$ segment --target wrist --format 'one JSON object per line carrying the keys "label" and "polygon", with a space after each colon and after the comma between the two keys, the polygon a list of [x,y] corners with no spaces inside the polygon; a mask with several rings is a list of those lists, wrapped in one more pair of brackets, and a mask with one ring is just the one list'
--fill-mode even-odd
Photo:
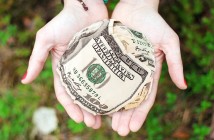
{"label": "wrist", "polygon": [[156,10],[158,10],[159,0],[121,0],[119,1],[124,2],[130,4],[134,6],[138,6],[143,7],[141,6],[145,7],[149,7],[152,8]]}
{"label": "wrist", "polygon": [[64,9],[71,9],[72,7],[75,8],[79,8],[85,11],[88,11],[90,8],[90,10],[94,10],[94,8],[99,9],[102,7],[105,7],[105,5],[103,1],[104,0],[62,0],[64,4]]}
{"label": "wrist", "polygon": [[[80,2],[80,0],[64,0],[64,6],[63,11],[66,11],[66,13],[73,13],[71,14],[77,13],[85,15],[89,15],[93,18],[90,19],[96,19],[97,22],[97,19],[101,20],[109,17],[108,16],[108,15],[106,6],[103,1],[104,0],[82,0],[84,2],[84,7],[83,4],[83,3]],[[84,8],[87,7],[87,10]]]}
{"label": "wrist", "polygon": [[[80,4],[79,0],[61,0],[63,1],[65,6],[71,6],[75,4]],[[81,0],[86,4],[104,4],[103,0]]]}

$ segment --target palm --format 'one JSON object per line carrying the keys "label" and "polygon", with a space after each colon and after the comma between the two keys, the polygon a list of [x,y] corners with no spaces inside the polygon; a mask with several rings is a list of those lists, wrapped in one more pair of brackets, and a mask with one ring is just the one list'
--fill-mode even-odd
{"label": "palm", "polygon": [[[72,9],[65,9],[61,12],[52,20],[45,26],[42,29],[41,28],[39,34],[40,32],[41,37],[45,38],[45,40],[51,45],[49,46],[53,46],[53,53],[60,54],[60,58],[62,54],[66,49],[68,44],[74,35],[76,33],[85,27],[95,22],[104,19],[102,18],[106,18],[106,14],[105,13],[98,15],[88,13],[84,12],[77,12],[80,11],[79,7],[75,7]],[[105,9],[101,11],[101,14],[104,10],[105,12]]]}
{"label": "palm", "polygon": [[[103,19],[107,18],[107,12],[105,6],[100,4],[94,4],[94,6],[100,8],[93,9],[89,9],[89,11],[84,11],[82,7],[77,5],[65,8],[53,19],[41,29],[37,33],[35,44],[29,63],[28,72],[27,77],[21,82],[28,83],[35,79],[38,75],[42,69],[44,63],[48,55],[48,52],[51,51],[52,57],[52,65],[54,76],[54,84],[56,96],[59,101],[63,106],[71,118],[75,120],[76,122],[80,122],[84,120],[87,126],[95,128],[99,128],[101,123],[100,116],[95,116],[81,109],[75,104],[74,104],[72,100],[68,95],[62,86],[58,75],[56,72],[56,67],[61,57],[67,48],[68,43],[72,38],[76,32],[80,31],[83,28],[93,23]],[[99,14],[95,14],[95,12],[98,13]]]}
{"label": "palm", "polygon": [[[145,7],[137,7],[136,5],[134,9],[132,4],[124,3],[120,2],[117,6],[113,14],[112,18],[120,21],[129,27],[141,32],[147,36],[147,37],[152,43],[154,47],[155,51],[156,67],[156,71],[154,75],[153,87],[150,95],[148,99],[142,103],[139,107],[126,111],[114,113],[112,116],[112,128],[116,131],[121,135],[127,135],[131,129],[131,131],[136,131],[140,128],[144,121],[148,113],[154,102],[156,94],[163,60],[165,54],[167,59],[176,59],[171,55],[176,54],[180,54],[179,50],[179,46],[173,45],[173,43],[179,45],[179,41],[176,34],[162,18],[157,11],[151,8]],[[169,72],[172,79],[178,87],[182,88],[186,88],[183,82],[183,77],[182,68],[180,62],[182,60],[175,62],[181,58],[179,57],[174,61],[167,60],[169,66]],[[168,53],[169,47],[171,47],[173,54]],[[175,76],[175,72],[181,73],[180,77]],[[179,67],[175,66],[179,63]]]}
{"label": "palm", "polygon": [[[151,41],[154,46],[156,55],[158,54],[159,55],[164,53],[160,52],[162,44],[167,43],[169,38],[172,39],[172,38],[176,38],[177,36],[174,32],[169,26],[163,19],[154,9],[143,7],[136,10],[130,5],[125,3],[119,4],[115,10],[113,16],[111,17],[120,21],[129,27],[141,32]],[[163,59],[163,55],[161,55],[162,60]]]}
{"label": "palm", "polygon": [[[69,14],[73,12],[66,12],[62,11],[53,21],[48,24],[48,27],[53,29],[51,30],[47,30],[50,31],[50,38],[54,39],[50,42],[55,42],[55,46],[52,50],[53,69],[54,73],[54,79],[55,91],[58,99],[61,103],[65,107],[68,114],[74,119],[78,122],[79,122],[85,119],[85,123],[89,126],[96,128],[100,126],[99,125],[95,126],[96,120],[100,120],[100,116],[96,116],[96,118],[91,114],[79,108],[77,105],[73,104],[73,102],[66,93],[64,89],[60,83],[59,82],[60,80],[58,75],[55,70],[56,70],[56,66],[58,62],[62,55],[65,51],[69,42],[75,33],[79,31],[83,28],[101,19],[95,19],[91,18],[89,14],[81,13],[77,15]],[[74,113],[75,111],[75,117],[74,115],[73,111]],[[80,18],[81,22],[79,23]]]}

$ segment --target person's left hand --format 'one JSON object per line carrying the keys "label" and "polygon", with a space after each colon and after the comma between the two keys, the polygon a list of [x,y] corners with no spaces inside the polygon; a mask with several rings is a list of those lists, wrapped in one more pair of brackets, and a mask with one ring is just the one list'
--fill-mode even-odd
{"label": "person's left hand", "polygon": [[165,57],[168,65],[170,75],[173,82],[181,89],[186,89],[187,87],[184,77],[183,72],[183,68],[180,51],[179,39],[177,35],[157,12],[157,8],[155,6],[151,6],[144,4],[145,0],[131,0],[133,1],[127,0],[121,0],[114,11],[112,18],[120,21],[127,26],[135,30],[142,32],[150,41],[153,45],[155,50],[156,70],[154,74],[153,84],[151,92],[147,100],[142,102],[141,105],[134,109],[131,109],[127,111],[117,112],[112,115],[112,128],[116,131],[122,136],[126,136],[131,131],[135,132],[139,130],[145,120],[147,115],[153,104],[155,99],[158,85],[159,78],[161,73],[162,63]]}
{"label": "person's left hand", "polygon": [[23,78],[22,83],[26,84],[32,82],[39,74],[43,68],[45,61],[51,51],[52,57],[52,65],[54,77],[54,85],[56,96],[59,101],[65,109],[68,114],[71,118],[77,122],[81,122],[84,121],[87,126],[96,129],[100,127],[101,123],[101,116],[95,116],[80,108],[78,105],[74,104],[71,98],[66,92],[60,81],[59,75],[57,74],[56,69],[58,63],[61,57],[67,48],[68,44],[74,35],[76,33],[85,27],[90,25],[95,22],[108,18],[107,10],[102,0],[87,0],[88,11],[84,11],[82,5],[76,0],[65,0],[65,5],[62,11],[53,19],[37,32],[36,40],[35,43],[32,54],[30,58],[27,72]]}

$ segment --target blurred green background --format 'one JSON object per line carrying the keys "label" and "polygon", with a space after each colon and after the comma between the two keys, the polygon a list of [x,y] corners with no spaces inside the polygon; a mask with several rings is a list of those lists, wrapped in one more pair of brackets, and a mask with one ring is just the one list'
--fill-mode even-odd
{"label": "blurred green background", "polygon": [[[51,139],[64,139],[79,140],[83,139],[100,140],[118,140],[122,139],[133,140],[139,140],[143,139],[154,140],[166,140],[189,139],[196,140],[211,139],[210,135],[214,127],[214,0],[161,0],[159,9],[160,13],[173,29],[178,33],[181,43],[181,48],[184,70],[188,85],[188,89],[184,91],[179,90],[172,82],[168,74],[166,63],[164,61],[157,98],[155,103],[147,118],[145,123],[139,132],[130,134],[124,139],[111,129],[110,119],[104,116],[102,128],[98,130],[93,130],[87,127],[83,124],[76,124],[70,119],[56,99],[54,92],[50,59],[48,59],[43,71],[34,83],[27,85],[21,85],[20,80],[27,67],[28,60],[33,46],[36,32],[59,12],[63,8],[59,0],[33,0],[29,1],[25,0],[0,0],[0,140]],[[31,135],[33,130],[32,115],[35,110],[41,106],[48,106],[56,109],[59,121],[59,125],[57,130],[47,136],[40,136],[32,138]],[[107,4],[110,14],[119,0],[112,0]]]}

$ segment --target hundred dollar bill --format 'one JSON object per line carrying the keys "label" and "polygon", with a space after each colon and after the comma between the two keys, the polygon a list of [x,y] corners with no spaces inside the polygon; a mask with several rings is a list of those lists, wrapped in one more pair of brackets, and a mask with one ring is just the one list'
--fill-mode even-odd
{"label": "hundred dollar bill", "polygon": [[137,97],[133,100],[135,101],[132,101],[121,109],[122,110],[126,110],[134,108],[140,105],[143,101],[147,99],[149,94],[150,93],[152,88],[151,89],[152,85],[152,81],[154,80],[150,80],[149,82],[144,85],[142,91],[138,93]]}
{"label": "hundred dollar bill", "polygon": [[[92,25],[82,30],[75,35],[69,44],[68,48],[63,55],[57,67],[57,71],[60,77],[62,84],[75,103],[79,105],[82,108],[95,115],[104,115],[113,113],[122,109],[130,109],[138,106],[147,96],[152,84],[152,74],[154,69],[150,68],[149,64],[142,61],[137,57],[145,52],[142,50],[136,50],[136,44],[132,42],[132,39],[136,39],[136,35],[134,38],[134,30],[129,34],[122,33],[122,31],[118,32],[114,32],[114,26],[125,26],[121,23],[113,20],[103,20]],[[150,47],[149,52],[145,56],[152,60],[154,56],[151,45]],[[138,47],[142,49],[147,47],[140,44]],[[128,46],[123,44],[124,40],[128,42]],[[143,38],[145,44],[147,43]],[[154,61],[152,64],[155,65]]]}
{"label": "hundred dollar bill", "polygon": [[156,70],[155,69],[155,64],[154,49],[152,46],[152,45],[142,33],[130,29],[124,25],[119,24],[118,22],[114,22],[114,20],[110,20],[110,24],[109,31],[110,33],[115,35],[119,38],[119,42],[121,42],[125,48],[128,53],[131,53],[142,62],[148,63],[147,64],[152,71]]}
{"label": "hundred dollar bill", "polygon": [[142,33],[135,31],[123,25],[119,22],[114,22],[112,19],[109,24],[110,24],[109,31],[112,35],[113,34],[119,38],[120,39],[115,39],[119,42],[117,43],[122,45],[119,46],[124,46],[127,52],[132,54],[137,58],[143,63],[147,65],[151,70],[152,72],[150,80],[148,80],[148,83],[144,86],[142,91],[138,93],[138,95],[135,100],[125,106],[123,109],[130,109],[140,105],[141,102],[147,98],[151,90],[152,84],[152,79],[153,73],[155,69],[155,63],[154,50],[152,46],[152,45]]}

